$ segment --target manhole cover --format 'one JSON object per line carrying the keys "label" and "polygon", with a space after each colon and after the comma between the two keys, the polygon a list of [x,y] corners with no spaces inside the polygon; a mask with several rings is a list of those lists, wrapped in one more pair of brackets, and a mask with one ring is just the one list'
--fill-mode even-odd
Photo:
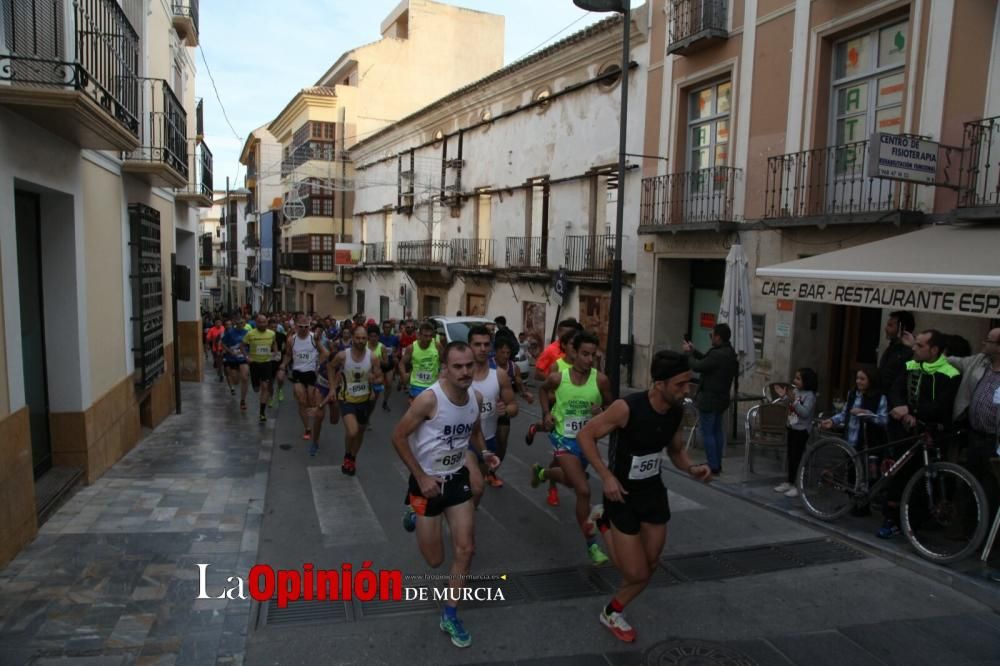
{"label": "manhole cover", "polygon": [[278,446],[280,447],[279,448],[286,451],[291,449],[293,447],[289,444],[282,444]]}
{"label": "manhole cover", "polygon": [[674,665],[693,666],[756,666],[757,662],[750,657],[746,655],[720,645],[706,642],[694,641],[666,641],[653,646],[646,651],[645,664],[652,666],[670,666]]}

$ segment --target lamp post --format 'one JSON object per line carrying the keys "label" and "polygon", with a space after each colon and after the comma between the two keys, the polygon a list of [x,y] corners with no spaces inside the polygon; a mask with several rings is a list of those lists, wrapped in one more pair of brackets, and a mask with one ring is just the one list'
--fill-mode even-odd
{"label": "lamp post", "polygon": [[618,398],[620,386],[620,356],[622,301],[622,247],[625,182],[625,164],[626,152],[630,34],[630,0],[573,0],[574,4],[584,10],[595,12],[619,12],[623,14],[623,45],[621,71],[621,96],[620,119],[619,154],[617,177],[618,185],[614,249],[611,283],[611,297],[609,311],[609,341],[606,358],[606,371],[610,381],[613,398]]}

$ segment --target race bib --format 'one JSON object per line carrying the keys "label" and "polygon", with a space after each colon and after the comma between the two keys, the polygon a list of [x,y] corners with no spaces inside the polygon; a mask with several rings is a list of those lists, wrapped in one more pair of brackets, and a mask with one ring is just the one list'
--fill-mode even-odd
{"label": "race bib", "polygon": [[416,378],[418,382],[426,384],[432,383],[434,379],[433,372],[428,370],[419,370],[416,374]]}
{"label": "race bib", "polygon": [[481,415],[488,417],[490,415],[494,412],[495,408],[494,403],[488,400],[484,400],[481,406]]}
{"label": "race bib", "polygon": [[348,395],[355,397],[363,396],[369,394],[369,386],[365,383],[349,383],[347,386],[347,391]]}
{"label": "race bib", "polygon": [[308,352],[303,352],[299,351],[301,352],[296,352],[295,357],[297,361],[302,362],[308,362],[312,355]]}
{"label": "race bib", "polygon": [[271,345],[259,344],[261,345],[257,345],[255,353],[259,356],[270,355],[271,353]]}
{"label": "race bib", "polygon": [[633,456],[628,478],[631,480],[640,480],[659,475],[660,469],[661,456],[660,452],[657,452],[643,456]]}
{"label": "race bib", "polygon": [[460,450],[450,451],[440,456],[434,458],[431,465],[431,473],[437,475],[443,475],[452,474],[459,470],[465,463],[465,449],[458,449]]}
{"label": "race bib", "polygon": [[564,419],[564,437],[571,438],[575,438],[578,433],[590,419],[589,417],[575,416],[569,416]]}

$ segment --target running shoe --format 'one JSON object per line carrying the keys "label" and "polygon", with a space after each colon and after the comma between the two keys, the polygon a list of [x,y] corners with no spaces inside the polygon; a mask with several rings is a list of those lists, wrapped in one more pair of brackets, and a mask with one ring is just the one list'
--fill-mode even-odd
{"label": "running shoe", "polygon": [[235,392],[235,388],[231,387],[230,386],[230,391],[231,395],[235,396],[236,390]]}
{"label": "running shoe", "polygon": [[486,476],[486,481],[492,487],[497,488],[501,488],[504,486],[504,482],[493,472],[489,472]]}
{"label": "running shoe", "polygon": [[471,635],[465,629],[461,621],[457,618],[452,618],[442,615],[439,626],[443,632],[449,634],[452,644],[457,647],[464,648],[471,645]]}
{"label": "running shoe", "polygon": [[390,412],[391,411],[390,407],[387,402],[383,401],[382,405],[382,409],[386,412]]}
{"label": "running shoe", "polygon": [[241,399],[240,403],[240,407],[241,411],[246,411],[247,409],[246,401]]}
{"label": "running shoe", "polygon": [[554,486],[549,488],[546,500],[549,505],[555,507],[560,505],[560,502],[557,488]]}
{"label": "running shoe", "polygon": [[309,450],[309,454],[311,457],[315,457],[318,451],[318,443],[314,441],[310,443]]}
{"label": "running shoe", "polygon": [[345,456],[342,466],[342,473],[349,476],[353,476],[356,474],[356,470],[355,461]]}
{"label": "running shoe", "polygon": [[531,472],[531,479],[530,483],[532,488],[537,488],[540,483],[544,481],[544,468],[537,463],[532,465]]}
{"label": "running shoe", "polygon": [[265,423],[267,420],[266,414],[260,414],[259,417],[259,422],[261,423]]}
{"label": "running shoe", "polygon": [[304,433],[302,438],[307,441],[311,439],[311,432],[308,428]]}
{"label": "running shoe", "polygon": [[416,527],[416,513],[408,506],[403,518],[403,527],[408,532],[414,532]]}
{"label": "running shoe", "polygon": [[793,488],[792,483],[784,482],[773,488],[773,491],[777,493],[782,494],[786,493]]}
{"label": "running shoe", "polygon": [[268,403],[268,407],[272,409],[275,407],[276,403],[276,398],[272,397]]}
{"label": "running shoe", "polygon": [[601,566],[608,563],[609,559],[597,543],[593,543],[588,548],[588,553],[592,563],[596,566]]}
{"label": "running shoe", "polygon": [[283,389],[279,388],[277,392],[278,401],[280,402],[284,400],[284,396]]}
{"label": "running shoe", "polygon": [[886,518],[883,523],[882,527],[876,532],[876,536],[882,539],[890,539],[898,536],[901,532],[899,527],[894,520],[890,518]]}
{"label": "running shoe", "polygon": [[533,443],[534,438],[537,432],[537,424],[531,424],[528,428],[525,438],[526,445],[531,446]]}
{"label": "running shoe", "polygon": [[609,615],[603,609],[600,615],[600,620],[601,624],[608,628],[616,638],[624,642],[634,642],[636,638],[636,633],[625,619],[622,613],[618,612],[614,612]]}

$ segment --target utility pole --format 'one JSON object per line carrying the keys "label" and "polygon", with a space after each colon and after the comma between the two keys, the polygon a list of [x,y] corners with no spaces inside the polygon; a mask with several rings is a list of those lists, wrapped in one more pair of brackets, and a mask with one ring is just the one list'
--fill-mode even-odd
{"label": "utility pole", "polygon": [[231,269],[229,262],[230,245],[235,243],[235,239],[231,238],[229,232],[230,220],[229,222],[230,208],[229,202],[230,196],[230,179],[227,175],[226,182],[226,192],[223,216],[223,222],[226,233],[226,295],[227,311],[232,312]]}

